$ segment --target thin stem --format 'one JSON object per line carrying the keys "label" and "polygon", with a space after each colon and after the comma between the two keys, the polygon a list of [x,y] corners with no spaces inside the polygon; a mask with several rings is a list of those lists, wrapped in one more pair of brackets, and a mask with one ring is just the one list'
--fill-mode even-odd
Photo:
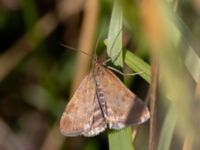
{"label": "thin stem", "polygon": [[139,75],[140,74],[145,72],[143,71],[135,73],[130,73],[126,74],[110,66],[108,66],[106,67],[124,76],[132,76]]}

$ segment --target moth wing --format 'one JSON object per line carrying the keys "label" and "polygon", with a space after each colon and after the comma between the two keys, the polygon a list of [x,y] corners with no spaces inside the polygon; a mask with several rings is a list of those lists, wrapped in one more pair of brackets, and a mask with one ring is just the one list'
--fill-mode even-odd
{"label": "moth wing", "polygon": [[118,129],[120,129],[132,124],[140,124],[144,122],[150,118],[150,114],[148,108],[143,102],[141,99],[140,99],[134,94],[122,83],[120,79],[115,76],[110,70],[106,68],[102,68],[104,73],[103,74],[101,80],[101,88],[104,94],[106,103],[107,111],[106,119],[109,125],[109,128]]}
{"label": "moth wing", "polygon": [[[94,125],[94,120],[95,116],[94,115],[94,111],[97,107],[100,109],[96,102],[96,88],[94,79],[92,75],[92,73],[91,73],[85,77],[78,88],[75,92],[71,100],[70,100],[63,113],[60,122],[60,130],[63,135],[68,136],[76,136],[80,135],[89,136],[93,136],[96,134],[98,134],[97,131],[101,132],[106,129],[105,128],[104,126],[99,126],[98,129],[99,127],[98,131]],[[96,133],[92,131],[97,130]],[[103,123],[99,124],[102,125],[102,124]]]}
{"label": "moth wing", "polygon": [[93,120],[91,125],[90,130],[89,130],[85,132],[84,131],[84,136],[90,136],[88,137],[94,136],[100,133],[101,132],[102,132],[107,128],[107,124],[104,117],[100,107],[99,104],[97,97],[96,95],[95,101],[93,115]]}

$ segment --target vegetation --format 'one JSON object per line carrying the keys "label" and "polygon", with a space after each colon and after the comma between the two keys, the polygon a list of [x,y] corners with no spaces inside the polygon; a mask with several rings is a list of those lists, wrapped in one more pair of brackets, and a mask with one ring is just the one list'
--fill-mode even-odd
{"label": "vegetation", "polygon": [[[200,137],[199,121],[200,93],[199,79],[200,71],[200,47],[198,42],[200,38],[200,28],[199,24],[200,6],[198,0],[186,1],[158,1],[154,0],[146,1],[132,1],[128,0],[108,1],[83,0],[37,1],[32,0],[12,1],[0,0],[0,123],[0,149],[11,150],[35,150],[39,149],[48,150],[76,149],[93,150],[109,149],[114,150],[146,150],[196,150],[200,149],[199,141]],[[85,51],[88,55],[97,54],[99,62],[103,62],[109,58],[113,60],[107,64],[125,73],[135,73],[139,75],[131,76],[119,76],[132,91],[148,104],[151,114],[150,120],[143,124],[118,131],[107,130],[99,135],[91,138],[81,137],[64,137],[59,130],[59,121],[67,103],[84,76],[89,72],[92,60],[80,51]],[[69,48],[65,48],[63,44],[74,48],[78,51],[73,51]]]}

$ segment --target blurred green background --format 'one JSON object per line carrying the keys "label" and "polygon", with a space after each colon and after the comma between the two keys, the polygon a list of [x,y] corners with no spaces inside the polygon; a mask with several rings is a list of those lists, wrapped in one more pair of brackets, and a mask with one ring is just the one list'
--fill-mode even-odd
{"label": "blurred green background", "polygon": [[[30,0],[0,0],[0,105],[0,149],[5,150],[36,150],[40,149],[47,150],[75,149],[94,150],[108,149],[108,144],[107,131],[98,136],[91,138],[67,138],[60,134],[59,129],[59,121],[63,111],[74,90],[89,70],[91,60],[89,57],[81,55],[78,51],[74,51],[64,48],[62,44],[83,50],[90,54],[97,53],[101,62],[106,59],[106,47],[103,40],[107,39],[113,3],[111,0],[105,0],[99,1],[93,0],[42,0],[38,1]],[[171,14],[173,22],[177,24],[177,28],[181,31],[181,38],[177,41],[177,32],[168,32],[178,44],[176,45],[181,51],[180,55],[172,55],[177,59],[183,55],[183,58],[188,58],[188,42],[190,44],[197,60],[193,65],[183,65],[189,70],[186,74],[189,76],[190,88],[195,93],[195,86],[198,81],[200,56],[199,44],[200,38],[200,2],[197,0],[173,0],[164,1],[171,9],[165,11],[169,13],[175,9],[174,13]],[[140,12],[137,7],[139,2],[126,0],[122,5],[125,11],[125,16],[123,24],[123,46],[135,52],[141,59],[150,64],[150,58],[148,50],[151,48],[144,39],[145,35],[142,34],[141,23],[138,19]],[[140,97],[145,99],[149,85],[143,78],[136,76],[133,80],[128,78],[126,84]],[[158,102],[158,139],[163,138],[159,136],[162,131],[162,127],[169,105],[168,97],[164,93],[164,97],[160,96],[162,100]],[[135,142],[135,149],[147,149],[148,145],[148,124],[144,124],[141,128]],[[179,137],[172,131],[175,135],[171,138],[172,142],[169,149],[177,149],[190,150],[183,148],[184,136]],[[131,70],[124,66],[126,72]],[[97,48],[94,47],[98,40]],[[151,9],[148,16],[151,17]],[[133,15],[129,12],[133,10]],[[197,66],[194,70],[193,68],[196,64]],[[159,7],[161,10],[166,8]],[[163,90],[167,93],[166,89]]]}

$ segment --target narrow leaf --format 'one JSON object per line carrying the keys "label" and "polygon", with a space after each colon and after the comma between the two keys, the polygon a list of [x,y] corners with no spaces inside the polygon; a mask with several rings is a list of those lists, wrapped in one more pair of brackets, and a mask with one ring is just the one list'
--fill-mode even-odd
{"label": "narrow leaf", "polygon": [[[123,67],[122,54],[122,18],[123,20],[122,10],[118,2],[119,1],[115,1],[112,13],[109,29],[108,38],[107,52],[109,57],[111,58],[114,65]],[[109,142],[109,149],[112,150],[133,150],[133,148],[131,138],[131,130],[130,128],[126,128],[126,129],[118,131],[113,131],[108,134]]]}

